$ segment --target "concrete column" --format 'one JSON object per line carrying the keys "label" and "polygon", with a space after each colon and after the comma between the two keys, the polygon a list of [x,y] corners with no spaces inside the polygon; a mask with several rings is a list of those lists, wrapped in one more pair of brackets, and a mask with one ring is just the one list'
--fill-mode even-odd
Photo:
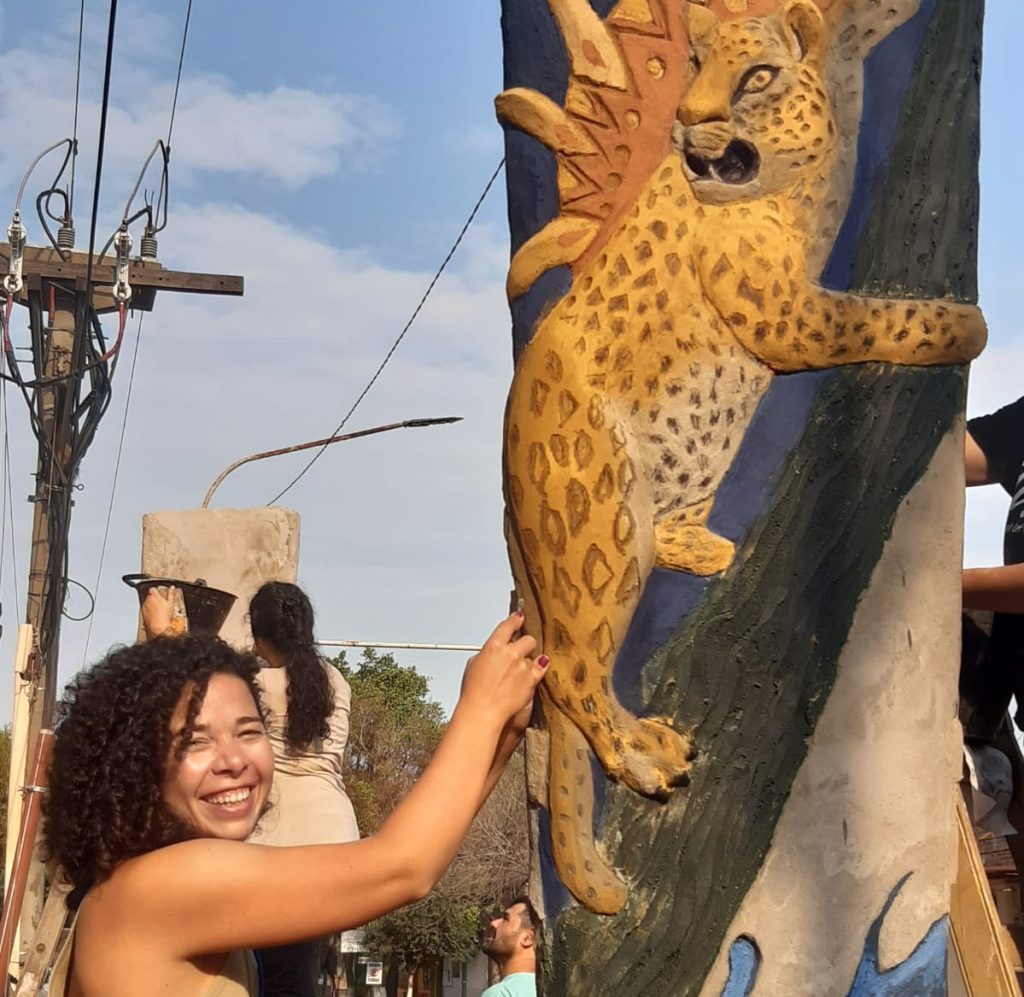
{"label": "concrete column", "polygon": [[512,259],[508,278],[516,369],[507,410],[504,475],[511,563],[531,631],[551,658],[542,697],[543,719],[528,740],[534,899],[544,916],[541,992],[548,997],[746,997],[936,997],[945,993],[949,890],[955,871],[954,791],[960,768],[956,714],[966,365],[984,347],[985,327],[976,302],[979,7],[956,0],[503,0],[506,86],[496,105],[506,132]]}
{"label": "concrete column", "polygon": [[184,510],[150,513],[143,517],[142,571],[150,575],[192,581],[200,577],[209,585],[235,594],[237,599],[221,632],[223,638],[236,646],[247,647],[252,641],[246,613],[249,601],[261,585],[270,580],[295,582],[298,570],[300,526],[298,513],[290,510],[271,507],[252,509]]}

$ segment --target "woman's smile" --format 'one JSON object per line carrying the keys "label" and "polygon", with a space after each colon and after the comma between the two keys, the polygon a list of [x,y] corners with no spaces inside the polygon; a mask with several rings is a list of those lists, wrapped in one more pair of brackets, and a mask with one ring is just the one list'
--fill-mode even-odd
{"label": "woman's smile", "polygon": [[242,840],[251,833],[266,804],[273,775],[273,754],[259,711],[245,682],[231,675],[219,674],[211,678],[201,707],[192,725],[186,730],[186,719],[191,690],[186,690],[171,719],[172,753],[164,788],[164,799],[173,812],[204,836]]}

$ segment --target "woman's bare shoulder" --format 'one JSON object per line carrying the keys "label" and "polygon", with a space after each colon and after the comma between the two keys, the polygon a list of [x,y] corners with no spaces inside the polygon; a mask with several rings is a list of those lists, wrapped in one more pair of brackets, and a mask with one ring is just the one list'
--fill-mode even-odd
{"label": "woman's bare shoulder", "polygon": [[250,851],[258,847],[241,842],[208,838],[202,838],[169,845],[127,860],[117,866],[108,879],[90,891],[81,909],[80,920],[94,918],[137,917],[151,907],[158,910],[165,905],[168,894],[179,893],[195,876],[206,874],[221,863],[229,863],[244,851]]}

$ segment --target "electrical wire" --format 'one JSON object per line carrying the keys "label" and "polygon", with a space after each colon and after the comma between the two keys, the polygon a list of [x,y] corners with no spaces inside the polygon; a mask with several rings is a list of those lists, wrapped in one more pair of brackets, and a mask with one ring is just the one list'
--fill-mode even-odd
{"label": "electrical wire", "polygon": [[180,86],[187,43],[192,7],[192,0],[188,0],[180,50],[179,61],[170,117],[166,144],[169,150],[172,137]]}
{"label": "electrical wire", "polygon": [[[73,221],[70,211],[70,199],[67,193],[58,186],[70,163],[73,167],[76,151],[76,139],[70,138],[64,140],[68,147],[60,169],[50,187],[40,192],[36,200],[37,215],[50,243],[62,258],[66,260],[70,258],[70,251],[62,249],[49,226],[47,218],[62,225],[73,226]],[[61,198],[64,203],[64,210],[61,216],[54,215],[50,205],[55,196]]]}
{"label": "electrical wire", "polygon": [[[162,154],[163,169],[165,175],[168,166],[169,148],[162,140],[157,140],[145,161],[139,176],[129,196],[124,212],[122,225],[127,227],[132,206],[151,163],[158,152]],[[147,204],[147,210],[140,212],[133,217],[137,218],[144,214],[150,214],[152,223],[152,211]],[[101,255],[105,255],[106,248]],[[163,179],[160,185],[163,186]],[[106,244],[109,248],[110,243]]]}
{"label": "electrical wire", "polygon": [[[143,177],[157,149],[162,147],[163,168],[160,189],[150,220],[159,223],[162,209],[163,220],[160,229],[166,224],[169,189],[169,159],[192,10],[192,0],[188,0],[166,141],[158,144],[147,160],[142,172]],[[94,588],[95,598],[99,598],[106,553],[121,464],[142,332],[144,313],[140,313],[137,327],[116,458]],[[94,618],[91,613],[83,654],[83,668],[87,662]],[[122,312],[117,340],[112,348],[105,356],[116,354],[115,363],[124,330],[124,316]],[[127,217],[134,196],[134,192],[126,209],[126,225],[135,219]],[[137,218],[149,212],[148,208],[139,212]]]}
{"label": "electrical wire", "polygon": [[[97,154],[97,159],[90,227],[90,236],[85,285],[85,300],[91,301],[95,243],[100,197],[109,105],[113,55],[116,24],[117,0],[110,0],[110,9],[107,38]],[[77,348],[82,337],[76,336],[75,343]],[[78,366],[72,363],[73,370]]]}
{"label": "electrical wire", "polygon": [[188,0],[179,56],[179,60],[169,120],[167,138],[164,144],[164,167],[160,187],[154,208],[154,217],[159,219],[162,211],[164,221],[156,231],[160,231],[166,224],[169,196],[169,162],[171,151],[171,146],[187,44],[192,10],[192,0]]}
{"label": "electrical wire", "polygon": [[14,213],[16,218],[20,213],[21,204],[25,189],[32,174],[40,163],[46,156],[60,148],[65,144],[69,144],[69,151],[73,144],[71,139],[64,138],[58,141],[40,152],[31,163],[23,178],[16,197],[15,208]]}
{"label": "electrical wire", "polygon": [[96,602],[95,597],[86,586],[74,579],[68,578],[65,580],[67,585],[71,585],[83,591],[90,601],[90,606],[85,616],[77,617],[71,615],[67,612],[66,607],[62,607],[62,616],[72,622],[84,622],[92,618],[94,614]]}
{"label": "electrical wire", "polygon": [[[377,369],[338,425],[330,435],[332,437],[339,434],[381,375],[419,315],[444,272],[457,251],[474,220],[505,165],[503,157],[489,179],[450,249],[438,268],[425,291],[402,330]],[[310,459],[302,469],[267,505],[271,506],[277,502],[300,481],[324,453],[327,448],[325,443]]]}
{"label": "electrical wire", "polygon": [[75,165],[77,158],[77,133],[79,112],[83,38],[84,30],[84,18],[85,0],[81,0],[80,9],[80,18],[78,36],[78,45],[76,75],[72,156],[69,195],[68,216],[73,218],[75,186]]}
{"label": "electrical wire", "polygon": [[[140,346],[144,314],[140,313],[136,334],[118,446],[110,493],[102,543],[93,591],[97,600],[100,593],[102,574],[108,541],[124,445],[133,387]],[[84,668],[87,662],[94,617],[90,616],[88,629],[83,654],[82,667]]]}

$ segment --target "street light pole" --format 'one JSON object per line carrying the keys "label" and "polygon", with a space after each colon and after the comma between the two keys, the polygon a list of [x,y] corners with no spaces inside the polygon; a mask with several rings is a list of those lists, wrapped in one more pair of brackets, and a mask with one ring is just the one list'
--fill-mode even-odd
{"label": "street light pole", "polygon": [[214,493],[226,477],[235,470],[245,464],[272,457],[279,456],[381,433],[406,428],[422,428],[431,426],[451,424],[462,421],[462,417],[441,417],[428,419],[414,419],[335,436],[250,455],[231,464],[217,477],[208,490],[202,504],[202,509],[207,509]]}

